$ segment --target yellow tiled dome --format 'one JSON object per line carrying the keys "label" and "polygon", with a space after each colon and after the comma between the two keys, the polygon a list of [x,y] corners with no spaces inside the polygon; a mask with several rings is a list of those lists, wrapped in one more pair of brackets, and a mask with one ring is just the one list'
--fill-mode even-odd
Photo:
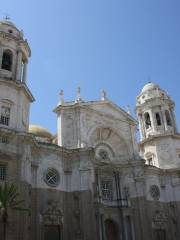
{"label": "yellow tiled dome", "polygon": [[38,125],[29,125],[29,133],[30,133],[38,137],[45,138],[52,138],[52,134],[46,129]]}

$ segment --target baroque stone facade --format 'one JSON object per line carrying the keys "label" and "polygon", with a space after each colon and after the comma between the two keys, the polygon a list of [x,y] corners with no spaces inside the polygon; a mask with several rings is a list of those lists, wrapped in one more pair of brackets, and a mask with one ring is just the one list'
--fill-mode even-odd
{"label": "baroque stone facade", "polygon": [[81,97],[79,88],[75,102],[65,102],[62,90],[60,104],[53,110],[57,115],[57,133],[54,137],[50,132],[39,126],[29,124],[29,117],[30,103],[35,100],[27,86],[27,65],[31,52],[27,42],[21,33],[12,22],[5,20],[0,22],[0,175],[0,184],[6,182],[13,182],[17,185],[22,197],[31,211],[31,216],[24,213],[10,212],[8,227],[7,240],[127,240],[180,240],[180,231],[178,227],[180,223],[180,136],[177,130],[174,112],[174,104],[166,92],[157,85],[152,83],[147,84],[137,98],[136,111],[140,126],[141,139],[139,145],[136,138],[137,121],[131,116],[108,99],[103,90],[100,101],[84,102]]}

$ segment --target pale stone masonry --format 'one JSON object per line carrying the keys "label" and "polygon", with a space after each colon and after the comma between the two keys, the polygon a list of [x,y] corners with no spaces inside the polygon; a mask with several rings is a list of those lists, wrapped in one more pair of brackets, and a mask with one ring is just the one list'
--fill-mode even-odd
{"label": "pale stone masonry", "polygon": [[0,185],[6,181],[16,183],[21,194],[21,198],[25,199],[26,204],[31,210],[31,215],[17,212],[10,212],[8,227],[7,240],[160,240],[180,240],[180,234],[180,137],[177,128],[174,111],[174,103],[165,91],[155,84],[148,83],[137,98],[136,110],[140,128],[141,139],[139,144],[136,139],[137,121],[126,112],[109,100],[104,90],[100,100],[87,102],[82,99],[80,88],[78,88],[77,97],[74,102],[65,102],[63,90],[60,94],[60,102],[53,112],[57,115],[57,133],[54,137],[49,131],[40,126],[34,125],[29,125],[29,117],[30,105],[34,98],[27,86],[27,74],[28,62],[31,52],[27,42],[24,38],[22,32],[18,30],[14,24],[6,19],[0,22]]}

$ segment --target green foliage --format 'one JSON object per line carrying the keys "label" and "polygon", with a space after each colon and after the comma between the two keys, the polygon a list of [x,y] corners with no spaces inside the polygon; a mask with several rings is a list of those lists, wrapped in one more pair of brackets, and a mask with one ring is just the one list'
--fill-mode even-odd
{"label": "green foliage", "polygon": [[13,183],[11,184],[5,183],[4,185],[0,185],[0,210],[2,211],[4,209],[20,210],[25,211],[30,211],[27,209],[22,207],[22,204],[26,201],[22,200],[18,200],[19,194],[17,186],[16,187]]}
{"label": "green foliage", "polygon": [[23,206],[25,202],[24,200],[19,200],[19,194],[17,186],[16,186],[12,183],[6,183],[2,185],[0,185],[0,213],[1,219],[3,223],[3,239],[5,240],[6,238],[6,230],[8,218],[8,211],[10,210],[25,211],[29,213],[30,213],[30,210],[26,208],[23,207]]}

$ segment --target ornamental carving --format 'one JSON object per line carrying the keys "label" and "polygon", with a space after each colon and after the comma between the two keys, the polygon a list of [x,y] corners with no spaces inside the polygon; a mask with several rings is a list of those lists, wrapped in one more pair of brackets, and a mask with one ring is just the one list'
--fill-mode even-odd
{"label": "ornamental carving", "polygon": [[154,215],[153,218],[152,222],[153,228],[159,229],[163,229],[166,228],[166,224],[168,220],[168,218],[167,213],[166,215],[163,211],[157,210]]}
{"label": "ornamental carving", "polygon": [[46,225],[62,225],[62,220],[63,216],[61,210],[59,209],[55,206],[49,206],[49,207],[43,214],[43,224]]}

